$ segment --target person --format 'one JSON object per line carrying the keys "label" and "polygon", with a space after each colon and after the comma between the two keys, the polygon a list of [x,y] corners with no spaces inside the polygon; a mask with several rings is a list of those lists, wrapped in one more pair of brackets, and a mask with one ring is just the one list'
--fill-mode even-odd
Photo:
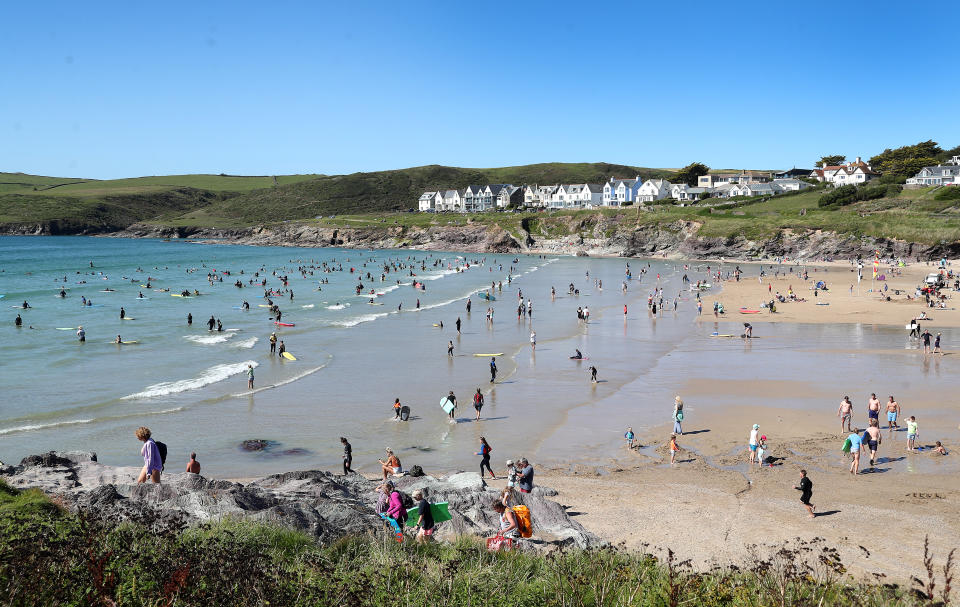
{"label": "person", "polygon": [[490,381],[492,384],[495,380],[497,372],[497,367],[495,357],[492,357],[490,363],[490,369],[491,377]]}
{"label": "person", "polygon": [[448,395],[447,398],[453,405],[448,415],[450,419],[455,419],[455,412],[457,404],[457,401],[453,391],[451,390]]}
{"label": "person", "polygon": [[399,459],[390,448],[386,448],[387,460],[378,460],[382,467],[383,480],[387,480],[389,474],[397,475],[402,474],[402,467]]}
{"label": "person", "polygon": [[529,464],[528,460],[524,457],[519,460],[520,468],[520,475],[517,482],[517,487],[521,493],[529,493],[533,490],[534,484],[534,468]]}
{"label": "person", "polygon": [[213,331],[214,328],[216,323],[215,317],[212,315],[208,321],[207,323],[208,327],[208,330]]}
{"label": "person", "polygon": [[625,304],[623,308],[623,311],[624,319],[626,319],[628,311],[628,308],[626,304]]}
{"label": "person", "polygon": [[850,452],[852,456],[852,460],[850,468],[850,473],[856,475],[859,471],[860,456],[862,448],[862,440],[858,428],[853,428],[851,433],[847,438],[850,442]]}
{"label": "person", "polygon": [[757,462],[762,465],[764,463],[766,446],[767,437],[765,435],[761,435],[758,442],[757,451]]}
{"label": "person", "polygon": [[496,481],[496,477],[490,465],[490,454],[492,450],[485,437],[481,436],[480,439],[481,444],[480,451],[475,454],[480,455],[482,458],[480,465],[480,470],[481,478],[483,478],[484,472],[484,468],[489,471],[492,478]]}
{"label": "person", "polygon": [[518,522],[515,514],[512,509],[508,508],[500,501],[494,501],[490,507],[499,514],[499,529],[497,535],[506,538],[519,539],[519,531]]}
{"label": "person", "polygon": [[530,337],[530,341],[531,347],[534,351],[536,347],[536,335],[535,331],[531,331]]}
{"label": "person", "polygon": [[252,364],[247,364],[247,385],[248,389],[254,389],[254,373],[253,369]]}
{"label": "person", "polygon": [[947,455],[947,452],[940,441],[936,441],[933,453],[941,455]]}
{"label": "person", "polygon": [[635,437],[632,427],[628,427],[624,437],[627,443],[628,448],[632,449],[634,445]]}
{"label": "person", "polygon": [[160,476],[162,468],[162,459],[158,448],[155,442],[151,437],[151,431],[145,427],[139,427],[135,432],[136,438],[144,443],[141,449],[141,455],[144,459],[144,465],[137,479],[138,484],[144,483],[149,479],[154,483],[160,483]]}
{"label": "person", "polygon": [[676,394],[673,414],[674,426],[673,432],[678,435],[682,435],[682,422],[684,418],[683,407],[683,402],[680,397]]}
{"label": "person", "polygon": [[220,319],[217,319],[216,328],[216,329],[218,332],[222,332],[223,330],[223,328],[222,323]]}
{"label": "person", "polygon": [[677,436],[676,434],[671,434],[669,446],[670,450],[670,463],[674,465],[675,461],[676,454],[680,449],[676,440]]}
{"label": "person", "polygon": [[116,344],[120,344],[124,343],[122,341],[121,335],[118,334],[116,338],[114,343]]}
{"label": "person", "polygon": [[484,397],[479,387],[478,387],[475,394],[473,398],[473,405],[476,411],[476,420],[480,419],[481,410],[484,405]]}
{"label": "person", "polygon": [[578,360],[582,360],[583,358],[582,352],[579,349],[575,349],[575,355],[570,357],[572,359]]}
{"label": "person", "polygon": [[77,334],[76,332],[79,341],[81,342],[85,342],[85,332],[82,326],[82,325],[78,327]]}
{"label": "person", "polygon": [[591,382],[593,383],[597,383],[597,375],[598,371],[596,367],[591,365],[590,369],[591,375]]}
{"label": "person", "polygon": [[125,309],[122,307],[121,306],[120,313],[120,318],[121,320],[125,318]]}
{"label": "person", "polygon": [[401,410],[402,406],[400,402],[399,398],[395,398],[395,403],[394,401],[393,407],[395,414],[394,420],[401,420]]}
{"label": "person", "polygon": [[192,313],[188,313],[187,320],[188,326],[191,325],[193,320]]}
{"label": "person", "polygon": [[923,350],[924,354],[930,354],[930,348],[931,334],[928,330],[924,330],[921,336],[923,341]]}
{"label": "person", "polygon": [[385,514],[389,504],[391,482],[387,481],[377,486],[376,491],[378,495],[378,500],[375,508],[376,514]]}
{"label": "person", "polygon": [[447,352],[448,356],[452,357],[453,355],[454,349],[454,345],[451,339],[449,342],[448,340],[448,345]]}
{"label": "person", "polygon": [[877,419],[870,419],[868,428],[866,429],[867,439],[867,443],[866,447],[870,450],[870,463],[871,467],[875,466],[876,455],[878,447],[878,445],[882,443],[882,437],[879,427],[879,423]]}
{"label": "person", "polygon": [[435,524],[429,502],[424,498],[423,491],[419,489],[412,493],[413,499],[417,502],[418,512],[418,519],[416,523],[416,543],[427,543],[433,534]]}
{"label": "person", "polygon": [[800,501],[808,511],[810,518],[815,518],[814,511],[815,507],[810,501],[812,494],[813,483],[807,476],[807,471],[804,469],[800,469],[800,480],[798,485],[793,488],[801,491]]}
{"label": "person", "polygon": [[275,332],[272,332],[269,339],[270,347],[270,354],[273,355],[276,353],[277,342],[278,340],[277,336]]}
{"label": "person", "polygon": [[943,355],[941,347],[941,333],[938,332],[935,338],[933,352],[934,354],[939,353]]}
{"label": "person", "polygon": [[900,412],[900,407],[891,394],[886,407],[888,423],[888,428],[891,435],[894,428],[898,428],[897,419]]}
{"label": "person", "polygon": [[759,443],[759,424],[754,424],[751,431],[748,444],[749,450],[749,459],[750,463],[754,462],[756,457],[756,453]]}
{"label": "person", "polygon": [[15,319],[15,326],[17,327],[21,327],[22,325],[22,319],[20,314],[18,313]]}
{"label": "person", "polygon": [[910,416],[907,421],[907,451],[914,451],[915,446],[915,442],[918,436],[918,425],[915,416]]}
{"label": "person", "polygon": [[387,489],[389,493],[389,500],[387,509],[385,514],[396,522],[402,533],[407,517],[407,512],[403,504],[402,498],[392,482],[387,482]]}
{"label": "person", "polygon": [[193,474],[200,474],[201,466],[197,460],[197,456],[195,452],[190,453],[190,458],[186,467],[186,472]]}
{"label": "person", "polygon": [[458,317],[455,324],[456,326],[457,333],[460,334],[461,330],[461,319],[462,318]]}
{"label": "person", "polygon": [[507,482],[506,487],[511,490],[516,487],[519,475],[519,472],[516,467],[512,459],[508,459],[506,462],[506,466],[507,472],[506,476]]}
{"label": "person", "polygon": [[744,336],[746,338],[752,338],[753,326],[749,323],[744,323],[744,327],[745,331]]}
{"label": "person", "polygon": [[277,351],[278,355],[282,357],[286,350],[285,345],[283,340],[280,340],[279,342]]}
{"label": "person", "polygon": [[846,431],[850,433],[851,429],[852,409],[853,407],[851,402],[849,396],[844,396],[839,406],[837,415],[841,420],[841,436],[844,431],[844,423],[846,423]]}
{"label": "person", "polygon": [[352,472],[352,447],[346,437],[340,437],[340,441],[343,446],[343,470],[344,476]]}
{"label": "person", "polygon": [[868,402],[868,423],[873,420],[879,421],[880,403],[877,398],[875,393],[872,393]]}

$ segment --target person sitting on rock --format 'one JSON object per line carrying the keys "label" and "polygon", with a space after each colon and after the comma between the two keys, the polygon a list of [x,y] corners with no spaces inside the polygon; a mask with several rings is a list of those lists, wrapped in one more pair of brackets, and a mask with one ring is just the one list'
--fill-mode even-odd
{"label": "person sitting on rock", "polygon": [[387,457],[386,461],[382,460],[378,460],[382,467],[383,480],[387,480],[388,476],[391,474],[397,475],[402,474],[402,467],[400,461],[390,448],[386,448]]}

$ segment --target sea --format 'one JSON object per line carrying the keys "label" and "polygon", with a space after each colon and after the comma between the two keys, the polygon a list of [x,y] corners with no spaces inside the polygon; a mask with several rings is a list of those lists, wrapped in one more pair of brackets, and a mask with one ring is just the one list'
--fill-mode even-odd
{"label": "sea", "polygon": [[[355,469],[376,474],[386,447],[395,451],[407,469],[416,463],[429,473],[477,469],[480,436],[492,444],[495,467],[523,455],[550,467],[590,461],[602,466],[623,456],[622,435],[628,425],[638,431],[668,421],[675,387],[692,376],[754,377],[767,372],[841,383],[863,363],[844,357],[823,369],[822,348],[850,346],[903,350],[904,336],[894,331],[867,330],[861,325],[783,325],[770,328],[760,344],[730,349],[709,334],[739,332],[740,317],[717,323],[697,323],[696,296],[680,279],[708,280],[707,265],[667,260],[328,248],[256,247],[213,242],[68,236],[56,237],[4,236],[0,238],[0,299],[4,356],[0,357],[0,460],[14,464],[27,455],[53,450],[94,451],[102,463],[141,465],[135,430],[144,425],[169,448],[167,467],[179,471],[195,451],[206,475],[245,479],[295,469],[340,469],[343,436],[352,443]],[[667,310],[654,317],[647,308],[647,297],[662,286]],[[270,355],[269,338],[274,331],[296,361]],[[452,422],[440,408],[440,401],[452,390],[460,403]],[[903,362],[893,355],[868,371],[879,378]],[[937,370],[923,382],[932,390],[951,381]],[[412,410],[409,421],[395,421],[394,399]],[[479,389],[486,403],[478,421],[471,400]],[[710,314],[716,290],[703,292],[704,314]],[[780,395],[792,406],[810,406],[801,395]],[[268,301],[279,306],[285,326],[276,326]],[[532,302],[533,315],[517,315],[520,299]],[[490,354],[496,355],[497,378],[490,382]],[[590,308],[589,323],[577,319],[577,308]],[[247,367],[254,368],[254,389],[247,389]],[[249,452],[242,444],[259,440],[263,448]],[[589,381],[592,366],[598,367],[598,382]],[[585,359],[570,359],[579,348]],[[82,325],[86,342],[76,336]]]}

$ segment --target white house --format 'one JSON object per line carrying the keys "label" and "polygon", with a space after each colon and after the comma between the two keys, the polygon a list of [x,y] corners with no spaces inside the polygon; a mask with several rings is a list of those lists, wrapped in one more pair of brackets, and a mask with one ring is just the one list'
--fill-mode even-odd
{"label": "white house", "polygon": [[619,179],[611,178],[604,186],[602,197],[602,204],[605,206],[621,206],[636,199],[637,192],[642,182],[639,175],[632,179]]}
{"label": "white house", "polygon": [[670,197],[679,201],[696,201],[701,199],[708,193],[712,193],[712,188],[698,187],[692,187],[685,184],[673,184],[670,189]]}
{"label": "white house", "polygon": [[430,210],[435,211],[442,209],[443,197],[439,192],[433,191],[424,192],[419,199],[419,209],[421,212]]}
{"label": "white house", "polygon": [[652,179],[642,183],[642,185],[637,189],[636,198],[639,202],[652,202],[656,200],[665,199],[671,195],[672,184],[668,181],[664,179]]}
{"label": "white house", "polygon": [[772,178],[769,172],[748,171],[743,170],[738,173],[718,173],[699,176],[697,186],[702,187],[710,188],[725,184],[765,183],[770,182]]}
{"label": "white house", "polygon": [[780,188],[772,183],[747,183],[738,185],[730,189],[729,196],[773,196],[781,193]]}
{"label": "white house", "polygon": [[738,187],[738,184],[730,183],[722,183],[711,189],[713,197],[718,198],[727,198],[731,196],[731,190]]}
{"label": "white house", "polygon": [[462,195],[463,207],[464,212],[477,212],[481,203],[481,193],[483,189],[483,186],[468,186]]}
{"label": "white house", "polygon": [[770,183],[784,191],[798,191],[812,187],[812,185],[798,179],[783,178],[781,179],[775,179]]}
{"label": "white house", "polygon": [[559,185],[547,185],[538,187],[538,193],[540,200],[540,207],[549,207],[553,199],[554,194],[559,187]]}
{"label": "white house", "polygon": [[585,184],[574,184],[566,186],[568,199],[574,203],[572,206],[580,208],[601,206],[603,203],[603,193],[604,187],[598,184]]}
{"label": "white house", "polygon": [[465,210],[462,196],[459,190],[445,190],[442,194],[441,210],[460,212],[464,212]]}
{"label": "white house", "polygon": [[832,183],[836,186],[849,185],[858,185],[866,182],[872,179],[879,177],[879,173],[873,172],[869,164],[862,162],[861,157],[857,157],[854,162],[841,165],[833,165],[829,166],[825,164],[820,168],[814,170],[811,176],[819,181],[824,182]]}
{"label": "white house", "polygon": [[952,159],[945,164],[935,166],[925,167],[919,171],[917,175],[906,180],[906,185],[925,186],[960,185],[960,156],[953,156]]}
{"label": "white house", "polygon": [[537,184],[524,186],[523,191],[523,198],[524,206],[529,207],[536,207],[541,206],[542,201],[540,197],[539,189]]}

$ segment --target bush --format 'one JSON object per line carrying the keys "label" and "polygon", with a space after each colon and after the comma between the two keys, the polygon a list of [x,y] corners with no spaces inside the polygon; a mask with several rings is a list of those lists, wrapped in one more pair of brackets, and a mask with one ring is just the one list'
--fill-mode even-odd
{"label": "bush", "polygon": [[[890,186],[880,183],[874,184],[865,184],[861,186],[847,185],[839,187],[821,196],[818,202],[818,207],[824,208],[850,205],[856,202],[876,199],[888,196],[888,187],[895,188],[899,186]],[[898,189],[895,193],[899,193]]]}
{"label": "bush", "polygon": [[942,188],[934,194],[934,199],[940,201],[960,200],[960,186],[954,185],[956,186],[947,186]]}

